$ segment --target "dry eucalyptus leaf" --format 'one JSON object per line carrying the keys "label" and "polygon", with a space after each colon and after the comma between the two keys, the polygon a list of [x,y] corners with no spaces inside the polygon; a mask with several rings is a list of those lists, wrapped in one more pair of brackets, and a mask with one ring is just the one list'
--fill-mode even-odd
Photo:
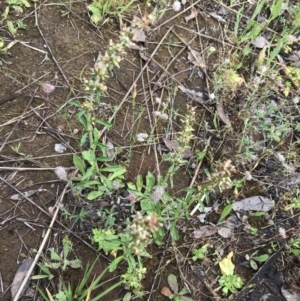
{"label": "dry eucalyptus leaf", "polygon": [[170,151],[176,151],[179,147],[178,143],[175,141],[171,140],[167,138],[163,138],[163,140],[165,144]]}
{"label": "dry eucalyptus leaf", "polygon": [[221,5],[218,11],[216,12],[220,15],[227,15],[229,12],[225,7]]}
{"label": "dry eucalyptus leaf", "polygon": [[106,145],[108,148],[106,151],[107,157],[109,158],[113,158],[115,156],[114,145],[108,140],[106,144]]}
{"label": "dry eucalyptus leaf", "polygon": [[200,220],[201,223],[203,223],[205,222],[205,220],[207,213],[211,212],[213,207],[205,207],[204,209],[204,213],[202,213],[196,217]]}
{"label": "dry eucalyptus leaf", "polygon": [[193,156],[193,152],[192,151],[190,148],[186,148],[183,153],[183,155],[182,155],[184,159],[187,159],[192,157]]}
{"label": "dry eucalyptus leaf", "polygon": [[198,92],[194,90],[183,87],[185,86],[179,85],[178,87],[180,91],[187,95],[188,96],[196,98],[200,103],[203,103],[204,102],[203,98],[203,94],[202,92]]}
{"label": "dry eucalyptus leaf", "polygon": [[59,143],[60,144],[55,144],[55,151],[58,153],[64,153],[67,149],[63,144]]}
{"label": "dry eucalyptus leaf", "polygon": [[[20,201],[24,198],[19,194],[15,194],[11,196],[10,199],[16,201]],[[24,194],[24,195],[29,198],[30,197],[38,191],[36,190],[30,190],[22,193]]]}
{"label": "dry eucalyptus leaf", "polygon": [[218,115],[222,121],[226,124],[230,124],[230,121],[227,115],[225,114],[222,101],[220,100],[217,104],[217,111]]}
{"label": "dry eucalyptus leaf", "polygon": [[204,226],[196,230],[194,230],[193,235],[195,239],[199,238],[206,237],[213,235],[218,232],[218,228],[213,226],[207,225],[208,226]]}
{"label": "dry eucalyptus leaf", "polygon": [[266,212],[269,211],[274,208],[274,202],[267,198],[262,196],[252,196],[254,197],[247,198],[240,201],[238,201],[232,204],[232,206],[233,210],[238,211],[242,210],[245,211],[262,211]]}
{"label": "dry eucalyptus leaf", "polygon": [[146,40],[146,35],[144,31],[140,29],[135,29],[133,32],[133,41],[140,42],[145,42]]}
{"label": "dry eucalyptus leaf", "polygon": [[237,228],[241,226],[242,224],[242,223],[239,218],[235,215],[233,215],[229,216],[226,220],[226,223],[224,224],[226,227],[227,228],[232,229],[232,230]]}
{"label": "dry eucalyptus leaf", "polygon": [[130,42],[129,48],[135,50],[146,50],[146,48],[138,45],[133,42]]}
{"label": "dry eucalyptus leaf", "polygon": [[218,21],[222,23],[227,23],[227,21],[220,16],[214,12],[208,12],[210,16],[217,20]]}
{"label": "dry eucalyptus leaf", "polygon": [[269,42],[262,36],[259,36],[253,40],[251,44],[257,48],[261,48],[260,49],[266,46],[269,46]]}
{"label": "dry eucalyptus leaf", "polygon": [[199,51],[198,51],[191,49],[191,50],[188,54],[188,60],[193,64],[196,66],[198,66],[202,68],[205,68],[206,67],[204,63],[203,59]]}
{"label": "dry eucalyptus leaf", "polygon": [[139,52],[140,57],[147,62],[149,61],[147,60],[151,60],[149,64],[150,67],[154,70],[158,71],[160,70],[158,64],[152,59],[151,58],[148,54],[144,53],[146,52],[141,50]]}
{"label": "dry eucalyptus leaf", "polygon": [[230,238],[232,235],[232,233],[230,229],[225,227],[220,227],[218,230],[218,234],[224,238]]}
{"label": "dry eucalyptus leaf", "polygon": [[287,288],[282,287],[281,290],[282,295],[283,295],[286,300],[287,301],[300,301],[300,294],[299,290],[297,293],[297,291],[291,292],[286,289]]}
{"label": "dry eucalyptus leaf", "polygon": [[[18,290],[27,274],[33,262],[33,259],[29,258],[26,258],[18,269],[11,285],[11,296],[13,300],[16,294],[17,294]],[[21,293],[20,296],[21,297],[27,289],[29,285],[30,281],[28,280]]]}
{"label": "dry eucalyptus leaf", "polygon": [[194,8],[192,8],[191,11],[190,15],[186,17],[185,18],[185,22],[187,23],[191,20],[197,17],[198,13],[198,11]]}

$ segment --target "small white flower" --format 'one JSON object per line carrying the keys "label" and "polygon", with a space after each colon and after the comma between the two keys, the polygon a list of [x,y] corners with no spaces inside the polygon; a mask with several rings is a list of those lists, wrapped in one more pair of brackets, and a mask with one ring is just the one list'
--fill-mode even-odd
{"label": "small white flower", "polygon": [[209,97],[210,100],[214,100],[216,97],[214,92],[210,94]]}
{"label": "small white flower", "polygon": [[157,97],[156,96],[155,101],[157,104],[161,104],[161,98]]}
{"label": "small white flower", "polygon": [[166,113],[158,112],[160,111],[155,111],[153,112],[154,116],[158,117],[160,119],[164,120],[168,120],[169,118],[167,114]]}
{"label": "small white flower", "polygon": [[142,142],[143,142],[148,138],[148,134],[146,133],[141,133],[137,134],[137,141]]}
{"label": "small white flower", "polygon": [[245,174],[245,178],[248,182],[249,181],[253,180],[253,178],[250,172],[248,171],[246,171]]}
{"label": "small white flower", "polygon": [[55,151],[58,153],[64,153],[65,152],[67,148],[62,144],[61,143],[59,144],[55,144]]}
{"label": "small white flower", "polygon": [[287,238],[285,229],[281,227],[279,227],[278,230],[279,233],[282,238],[285,239]]}
{"label": "small white flower", "polygon": [[163,120],[168,120],[169,118],[167,114],[165,113],[160,113],[162,114],[158,117]]}
{"label": "small white flower", "polygon": [[180,1],[176,1],[174,2],[172,7],[175,12],[177,12],[181,10],[181,2]]}
{"label": "small white flower", "polygon": [[66,181],[68,181],[67,173],[65,169],[61,166],[57,166],[54,170],[55,173],[59,179]]}
{"label": "small white flower", "polygon": [[293,98],[292,101],[294,104],[298,104],[300,100],[300,98],[297,96]]}
{"label": "small white flower", "polygon": [[164,187],[160,186],[157,186],[154,190],[150,196],[150,199],[155,203],[159,202],[163,197],[163,195],[165,191]]}
{"label": "small white flower", "polygon": [[279,161],[279,162],[284,163],[285,162],[285,158],[281,153],[277,152],[276,154],[277,158]]}
{"label": "small white flower", "polygon": [[56,87],[48,83],[42,83],[41,85],[42,89],[45,94],[49,94],[53,92],[55,88]]}

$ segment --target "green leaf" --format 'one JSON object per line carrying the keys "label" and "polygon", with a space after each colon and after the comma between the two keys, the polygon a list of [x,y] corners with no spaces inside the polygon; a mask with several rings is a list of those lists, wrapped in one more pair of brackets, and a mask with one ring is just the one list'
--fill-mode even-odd
{"label": "green leaf", "polygon": [[117,178],[119,178],[124,174],[126,173],[126,168],[121,166],[120,166],[119,170],[115,171],[113,174],[108,177],[109,180],[113,180]]}
{"label": "green leaf", "polygon": [[68,237],[66,235],[63,239],[63,255],[65,260],[68,257],[69,253],[72,248],[72,243]]}
{"label": "green leaf", "polygon": [[86,167],[84,162],[78,155],[74,154],[73,157],[73,163],[77,169],[82,173],[80,174],[84,174],[85,170]]}
{"label": "green leaf", "polygon": [[128,182],[127,185],[128,189],[136,191],[134,190],[137,190],[136,185],[134,183],[130,182]]}
{"label": "green leaf", "polygon": [[281,11],[282,6],[283,2],[283,0],[274,0],[270,9],[271,12],[271,16],[269,20],[270,21],[278,17]]}
{"label": "green leaf", "polygon": [[25,7],[29,8],[30,7],[30,3],[26,0],[20,0],[24,5]]}
{"label": "green leaf", "polygon": [[86,144],[88,140],[88,135],[86,132],[82,137],[80,141],[80,146],[82,146]]}
{"label": "green leaf", "polygon": [[256,262],[254,261],[256,260],[251,259],[250,258],[249,263],[252,269],[257,270],[258,270],[258,266]]}
{"label": "green leaf", "polygon": [[186,294],[190,292],[189,291],[186,287],[183,287],[178,294],[181,296]]}
{"label": "green leaf", "polygon": [[146,178],[146,192],[151,192],[152,189],[155,183],[155,176],[151,173],[148,171]]}
{"label": "green leaf", "polygon": [[55,296],[55,301],[68,301],[67,297],[64,291],[59,291]]}
{"label": "green leaf", "polygon": [[171,223],[170,232],[172,236],[175,241],[179,239],[179,235],[178,231],[173,223],[172,225]]}
{"label": "green leaf", "polygon": [[140,175],[138,175],[137,178],[136,183],[137,189],[140,193],[143,187],[144,187],[143,182],[142,176]]}
{"label": "green leaf", "polygon": [[106,157],[100,156],[102,157],[97,157],[96,160],[100,162],[108,162],[113,161],[113,158]]}
{"label": "green leaf", "polygon": [[100,124],[104,126],[109,129],[112,127],[112,124],[108,122],[106,122],[102,120],[96,120],[96,123]]}
{"label": "green leaf", "polygon": [[130,301],[131,299],[131,292],[127,292],[122,301]]}
{"label": "green leaf", "polygon": [[50,256],[51,260],[53,260],[62,261],[61,257],[54,251],[54,248],[51,248],[51,255]]}
{"label": "green leaf", "polygon": [[218,222],[218,224],[224,220],[230,213],[232,209],[232,204],[228,204],[230,205],[225,206],[221,214],[220,218]]}
{"label": "green leaf", "polygon": [[83,181],[88,179],[95,174],[95,172],[96,166],[94,165],[92,166],[91,167],[87,169],[86,173],[82,176],[81,180]]}
{"label": "green leaf", "polygon": [[9,13],[9,8],[10,10],[9,6],[6,6],[4,13],[2,15],[3,19],[5,20],[7,17]]}
{"label": "green leaf", "polygon": [[124,257],[122,256],[120,256],[116,258],[110,263],[109,268],[109,272],[111,272],[115,271],[117,267],[120,262]]}
{"label": "green leaf", "polygon": [[82,154],[83,158],[91,164],[89,165],[93,165],[95,162],[95,155],[94,151],[90,149],[91,150],[83,151]]}
{"label": "green leaf", "polygon": [[100,135],[99,134],[99,130],[96,128],[94,128],[93,131],[94,142],[97,143],[99,139]]}
{"label": "green leaf", "polygon": [[251,258],[258,262],[265,262],[269,257],[269,255],[267,254],[262,254],[264,255],[256,256],[255,256]]}
{"label": "green leaf", "polygon": [[101,184],[99,180],[98,179],[96,180],[81,181],[80,183],[76,185],[76,188],[80,189],[96,187],[94,186],[97,185]]}
{"label": "green leaf", "polygon": [[300,255],[300,249],[290,249],[289,252],[297,256]]}
{"label": "green leaf", "polygon": [[126,168],[120,165],[114,165],[116,166],[112,166],[101,168],[100,170],[101,172],[105,171],[106,172],[117,172],[121,170],[125,171],[126,173]]}
{"label": "green leaf", "polygon": [[61,267],[62,266],[62,262],[51,262],[49,263],[45,263],[45,267],[46,266],[50,268],[55,270]]}
{"label": "green leaf", "polygon": [[13,22],[8,20],[7,23],[8,28],[9,32],[14,36],[12,37],[15,37],[17,29],[15,28]]}
{"label": "green leaf", "polygon": [[93,191],[88,194],[87,199],[90,200],[94,200],[99,197],[102,196],[105,191],[105,187],[103,186],[99,186],[97,191]]}
{"label": "green leaf", "polygon": [[178,284],[176,276],[173,274],[169,274],[167,280],[169,285],[173,292],[177,294],[178,292]]}
{"label": "green leaf", "polygon": [[100,22],[101,18],[100,10],[92,4],[91,3],[88,7],[88,9],[92,12],[91,21],[96,24],[98,24]]}
{"label": "green leaf", "polygon": [[39,268],[45,273],[49,276],[50,274],[51,276],[51,273],[49,269],[44,265],[40,263],[38,263]]}
{"label": "green leaf", "polygon": [[38,280],[48,278],[52,276],[50,275],[35,275],[31,277],[31,279]]}
{"label": "green leaf", "polygon": [[142,202],[140,203],[142,211],[145,212],[149,212],[154,211],[154,207],[155,207],[154,203],[150,200],[148,199],[144,199],[140,201]]}
{"label": "green leaf", "polygon": [[75,259],[75,260],[68,261],[68,265],[70,265],[70,267],[76,269],[81,267],[81,261],[79,259]]}

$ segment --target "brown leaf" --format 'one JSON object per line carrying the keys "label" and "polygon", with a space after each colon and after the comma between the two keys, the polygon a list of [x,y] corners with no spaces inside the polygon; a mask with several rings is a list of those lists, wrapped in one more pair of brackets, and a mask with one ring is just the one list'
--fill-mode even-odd
{"label": "brown leaf", "polygon": [[251,44],[257,48],[261,48],[259,49],[266,47],[264,46],[269,46],[269,42],[262,36],[259,36],[255,38],[251,43]]}
{"label": "brown leaf", "polygon": [[222,121],[226,124],[230,124],[230,121],[227,115],[225,114],[222,101],[220,100],[217,104],[217,111],[218,115]]}
{"label": "brown leaf", "polygon": [[193,234],[194,238],[198,238],[207,237],[212,235],[216,233],[217,233],[218,229],[217,227],[212,227],[214,226],[206,225],[208,226],[204,226],[196,230],[194,230]]}
{"label": "brown leaf", "polygon": [[179,147],[179,146],[177,142],[173,140],[173,141],[167,138],[163,138],[163,140],[165,144],[170,151],[176,151]]}
{"label": "brown leaf", "polygon": [[193,153],[191,149],[187,148],[186,148],[183,153],[183,157],[184,159],[188,159],[188,158],[192,157]]}
{"label": "brown leaf", "polygon": [[186,23],[187,23],[191,20],[197,17],[198,13],[198,11],[194,8],[192,8],[191,11],[190,15],[186,17],[185,18]]}
{"label": "brown leaf", "polygon": [[163,287],[161,290],[161,294],[162,294],[167,297],[171,296],[172,294],[171,290],[167,287]]}
{"label": "brown leaf", "polygon": [[[11,287],[11,296],[13,300],[14,298],[17,293],[19,288],[22,283],[23,280],[26,276],[32,264],[33,260],[34,259],[28,258],[27,259],[26,258],[18,269],[13,280]],[[28,283],[24,286],[23,290],[20,295],[21,296],[25,292],[29,285],[29,280]]]}
{"label": "brown leaf", "polygon": [[227,23],[226,20],[214,12],[208,12],[210,16],[217,20],[218,21],[222,23]]}
{"label": "brown leaf", "polygon": [[106,144],[107,148],[108,147],[106,151],[107,157],[111,159],[115,156],[115,153],[114,146],[111,141],[108,140]]}
{"label": "brown leaf", "polygon": [[188,60],[193,64],[196,66],[198,66],[204,69],[207,67],[205,65],[203,59],[200,53],[201,52],[199,52],[195,50],[191,49],[191,50],[188,54]]}
{"label": "brown leaf", "polygon": [[153,70],[158,71],[159,71],[159,67],[156,62],[152,59],[150,59],[152,58],[143,51],[141,49],[139,52],[140,57],[147,62],[148,62],[149,59],[150,61],[149,65]]}
{"label": "brown leaf", "polygon": [[144,31],[140,29],[135,29],[133,32],[133,41],[140,42],[145,42],[146,40],[146,35]]}

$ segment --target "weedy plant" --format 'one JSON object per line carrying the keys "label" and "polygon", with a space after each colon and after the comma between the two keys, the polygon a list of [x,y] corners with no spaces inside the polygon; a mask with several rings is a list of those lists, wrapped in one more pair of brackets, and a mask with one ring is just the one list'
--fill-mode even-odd
{"label": "weedy plant", "polygon": [[[49,290],[46,287],[46,295],[37,285],[37,289],[45,301],[79,301],[83,300],[90,301],[95,301],[100,300],[104,297],[114,289],[122,284],[122,281],[116,282],[114,278],[109,280],[103,281],[102,280],[104,276],[108,271],[108,268],[104,269],[97,277],[95,276],[91,279],[94,268],[96,261],[91,265],[88,264],[82,277],[78,285],[73,289],[70,283],[66,283],[60,278],[60,288],[56,294],[51,294]],[[105,290],[93,297],[95,291],[100,289],[103,285],[111,283],[112,282],[108,289]],[[34,279],[41,279],[34,276],[33,280]]]}
{"label": "weedy plant", "polygon": [[45,255],[44,258],[44,263],[40,263],[38,264],[41,269],[45,274],[37,275],[33,276],[33,279],[40,279],[47,278],[52,279],[53,277],[52,273],[50,272],[51,268],[53,270],[62,269],[62,271],[64,271],[69,267],[76,269],[81,267],[81,263],[79,259],[77,259],[69,260],[69,255],[72,250],[72,243],[67,236],[63,238],[62,244],[63,250],[62,249],[62,254],[58,254],[52,247],[50,250],[50,261]]}
{"label": "weedy plant", "polygon": [[180,301],[193,301],[193,299],[189,297],[185,296],[185,295],[189,293],[189,290],[185,287],[183,287],[179,292],[179,287],[177,279],[175,275],[173,274],[169,274],[167,279],[169,286],[170,287],[163,287],[161,291],[162,294],[167,297],[171,300]]}
{"label": "weedy plant", "polygon": [[222,288],[222,292],[226,295],[231,292],[232,293],[236,293],[238,289],[242,288],[243,284],[243,282],[239,276],[234,273],[235,266],[234,265],[231,260],[233,256],[233,252],[230,252],[226,257],[219,262],[219,265],[221,270],[222,276],[219,278],[218,282],[219,284]]}
{"label": "weedy plant", "polygon": [[96,24],[97,24],[101,23],[102,25],[109,21],[110,18],[114,17],[118,17],[129,9],[130,7],[136,0],[93,0],[93,1],[88,7],[92,14],[91,17],[91,21]]}
{"label": "weedy plant", "polygon": [[22,20],[18,20],[14,22],[8,19],[10,12],[13,11],[17,16],[23,14],[25,8],[27,8],[31,7],[30,1],[24,0],[6,0],[7,5],[2,16],[2,20],[6,20],[7,26],[8,29],[11,34],[11,35],[15,37],[18,29],[26,29],[26,25]]}
{"label": "weedy plant", "polygon": [[197,261],[198,259],[203,260],[206,256],[208,252],[208,248],[211,246],[208,244],[203,245],[200,249],[194,249],[192,250],[193,258],[192,256],[193,261]]}

